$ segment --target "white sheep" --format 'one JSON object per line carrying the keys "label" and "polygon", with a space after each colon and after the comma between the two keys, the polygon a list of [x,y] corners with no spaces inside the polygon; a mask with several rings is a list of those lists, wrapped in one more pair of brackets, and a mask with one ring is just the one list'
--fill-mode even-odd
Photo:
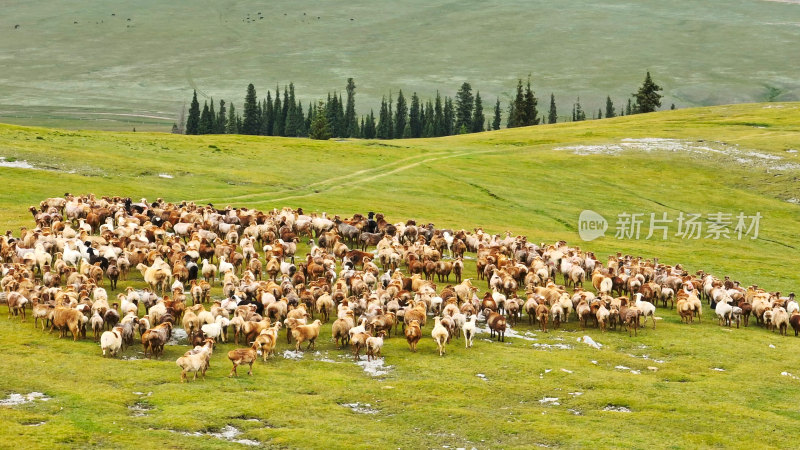
{"label": "white sheep", "polygon": [[644,318],[643,326],[646,325],[647,317],[651,317],[653,324],[653,329],[655,329],[655,315],[656,307],[652,303],[645,301],[641,301],[642,295],[641,293],[635,293],[635,306],[641,311],[641,315],[645,317]]}
{"label": "white sheep", "polygon": [[728,326],[731,326],[731,322],[733,307],[728,302],[731,298],[726,296],[726,298],[720,298],[719,302],[717,303],[715,308],[715,312],[719,320],[719,324],[723,326],[723,323]]}
{"label": "white sheep", "polygon": [[465,347],[468,348],[472,347],[473,343],[473,339],[476,333],[476,323],[477,315],[472,315],[468,321],[463,325],[462,329],[465,339]]}
{"label": "white sheep", "polygon": [[225,257],[223,256],[224,257],[220,257],[219,270],[219,275],[221,279],[225,274],[229,272],[233,273],[234,271],[234,267],[231,263],[227,262]]}
{"label": "white sheep", "polygon": [[371,337],[367,338],[366,343],[366,350],[368,361],[372,361],[371,360],[381,356],[381,352],[384,342],[383,337],[386,333],[382,330],[377,337]]}
{"label": "white sheep", "polygon": [[106,331],[101,335],[100,342],[101,348],[103,352],[103,356],[106,356],[106,351],[108,350],[111,356],[116,356],[120,350],[122,345],[122,336],[120,327],[116,327],[110,331]]}
{"label": "white sheep", "polygon": [[435,317],[435,324],[432,330],[431,335],[437,344],[440,356],[442,356],[445,352],[445,345],[449,337],[449,333],[447,329],[441,324],[441,320],[439,317]]}
{"label": "white sheep", "polygon": [[214,323],[202,325],[201,329],[207,338],[214,339],[215,341],[221,338],[222,342],[225,342],[225,337],[223,333],[223,328],[228,326],[230,324],[230,320],[221,315],[216,318]]}

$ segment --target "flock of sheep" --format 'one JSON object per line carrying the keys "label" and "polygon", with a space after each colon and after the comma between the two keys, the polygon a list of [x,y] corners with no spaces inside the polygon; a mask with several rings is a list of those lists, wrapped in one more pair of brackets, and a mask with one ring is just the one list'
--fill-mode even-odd
{"label": "flock of sheep", "polygon": [[[703,300],[708,301],[722,325],[748,326],[750,315],[761,325],[785,334],[789,326],[800,332],[800,310],[792,292],[788,297],[704,273],[689,274],[681,267],[615,254],[603,264],[591,253],[562,241],[550,245],[529,243],[524,236],[490,235],[477,228],[473,231],[438,229],[433,224],[417,225],[413,220],[389,224],[381,214],[357,215],[344,219],[289,209],[265,211],[188,203],[149,202],[117,197],[90,196],[50,198],[30,210],[37,224],[14,238],[9,231],[0,241],[2,300],[8,303],[9,315],[25,318],[30,308],[36,325],[83,339],[90,328],[104,355],[116,356],[139,335],[145,356],[159,357],[177,325],[185,330],[191,349],[176,361],[184,382],[189,374],[204,376],[216,343],[231,341],[249,346],[228,351],[232,377],[240,365],[252,366],[260,355],[265,360],[274,353],[282,326],[297,350],[314,348],[323,323],[335,316],[331,330],[336,346],[351,346],[356,359],[364,349],[368,359],[380,357],[384,338],[402,332],[414,352],[430,315],[435,323],[430,333],[442,356],[451,338],[463,335],[466,348],[471,348],[479,320],[501,341],[509,324],[514,327],[524,314],[545,332],[576,316],[582,327],[621,328],[633,334],[649,319],[656,327],[656,303],[675,308],[686,324],[702,317]],[[139,290],[129,286],[110,299],[104,285],[107,278],[113,293],[135,268],[149,287]],[[477,280],[463,279],[465,252],[475,253]],[[309,239],[309,252],[302,257],[296,254],[299,239]],[[210,291],[220,282],[223,298],[213,301]],[[485,280],[488,291],[478,296],[478,280]]]}

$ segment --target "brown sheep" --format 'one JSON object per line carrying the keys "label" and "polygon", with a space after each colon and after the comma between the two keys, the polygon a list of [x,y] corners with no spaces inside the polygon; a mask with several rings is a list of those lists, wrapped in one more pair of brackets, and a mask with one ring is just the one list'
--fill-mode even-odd
{"label": "brown sheep", "polygon": [[624,321],[629,332],[630,337],[632,329],[634,331],[634,335],[638,335],[639,320],[640,310],[635,307],[629,307],[626,312]]}
{"label": "brown sheep", "polygon": [[795,333],[796,338],[800,332],[800,312],[796,311],[795,310],[789,320],[790,323]]}
{"label": "brown sheep", "polygon": [[351,336],[350,341],[350,345],[353,347],[354,359],[358,361],[360,350],[366,346],[366,341],[371,335],[365,332],[361,332],[359,333],[355,333]]}
{"label": "brown sheep", "polygon": [[547,328],[547,324],[549,313],[548,307],[544,304],[540,304],[536,309],[536,316],[540,323],[541,330],[546,333],[548,332]]}
{"label": "brown sheep", "polygon": [[353,327],[355,322],[354,317],[354,312],[351,310],[347,310],[343,318],[337,319],[332,326],[332,339],[337,345],[337,349],[341,349],[344,346],[348,345],[350,340],[349,330]]}
{"label": "brown sheep", "polygon": [[157,357],[162,354],[164,345],[171,335],[172,323],[168,322],[164,322],[152,328],[147,330],[143,333],[141,338],[145,357],[147,357],[149,349],[151,357]]}
{"label": "brown sheep", "polygon": [[494,338],[495,334],[497,334],[498,341],[504,341],[504,337],[506,328],[506,317],[486,307],[483,312],[486,319],[487,326],[490,328],[490,332],[491,338]]}
{"label": "brown sheep", "polygon": [[274,355],[278,337],[278,332],[281,326],[280,322],[273,324],[273,326],[262,331],[254,341],[254,345],[261,351],[263,360],[266,362],[267,358]]}
{"label": "brown sheep", "polygon": [[422,335],[420,327],[420,324],[418,320],[411,320],[408,324],[404,331],[407,341],[412,352],[416,352],[416,348],[419,341]]}
{"label": "brown sheep", "polygon": [[240,348],[229,351],[227,355],[228,359],[232,362],[233,366],[229,375],[229,377],[238,376],[237,367],[245,364],[249,365],[248,375],[252,376],[252,367],[257,357],[258,342],[254,342],[252,346],[247,348]]}
{"label": "brown sheep", "polygon": [[303,342],[308,341],[308,344],[306,350],[313,347],[315,350],[315,341],[319,334],[321,324],[321,320],[315,320],[311,325],[302,325],[295,323],[292,326],[291,331],[292,335],[296,341],[296,351],[300,351],[300,347]]}
{"label": "brown sheep", "polygon": [[88,321],[89,318],[76,309],[65,307],[56,307],[54,312],[53,319],[51,323],[50,332],[52,332],[53,328],[58,328],[60,331],[60,338],[64,338],[68,329],[73,334],[73,340],[77,340],[79,335],[85,338],[85,325]]}

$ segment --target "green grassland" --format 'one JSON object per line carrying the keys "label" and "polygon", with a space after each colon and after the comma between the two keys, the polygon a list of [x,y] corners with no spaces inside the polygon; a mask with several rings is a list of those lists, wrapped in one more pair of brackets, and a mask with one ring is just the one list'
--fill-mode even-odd
{"label": "green grassland", "polygon": [[[102,359],[99,346],[88,340],[74,342],[34,330],[31,321],[0,320],[0,395],[40,391],[52,399],[0,409],[0,429],[9,445],[32,447],[225,447],[237,444],[210,436],[190,436],[179,432],[218,432],[229,424],[243,431],[239,437],[278,447],[529,447],[537,445],[564,447],[791,447],[799,418],[800,381],[781,372],[800,375],[797,340],[753,326],[730,330],[720,327],[706,306],[701,324],[682,325],[674,312],[659,308],[657,329],[647,328],[631,339],[626,332],[581,331],[574,318],[560,330],[544,334],[527,325],[527,316],[515,329],[525,337],[490,343],[482,333],[472,350],[453,340],[445,357],[438,357],[427,325],[417,353],[410,353],[404,339],[391,337],[384,348],[387,375],[370,377],[330,341],[330,324],[323,326],[316,353],[307,351],[300,362],[282,357],[286,342],[279,342],[277,358],[255,364],[253,377],[226,378],[230,367],[225,355],[233,344],[218,345],[206,380],[181,385],[175,360],[187,346],[168,346],[160,360]],[[0,125],[0,155],[46,170],[0,168],[0,228],[13,230],[33,224],[26,207],[65,192],[183,200],[268,209],[288,206],[343,215],[372,210],[384,212],[392,222],[411,218],[439,226],[525,234],[534,242],[564,239],[604,258],[617,251],[684,265],[690,272],[700,269],[787,293],[798,286],[798,206],[788,200],[800,198],[796,149],[800,149],[800,103],[774,103],[691,109],[580,123],[543,126],[444,138],[384,142],[351,140],[319,142],[302,139],[77,131]],[[740,213],[763,215],[758,239],[614,239],[614,220],[619,213]],[[609,218],[610,232],[594,242],[580,242],[577,231],[578,214],[588,208]],[[630,142],[654,142],[654,148],[613,149]],[[357,413],[342,404],[369,404],[374,414]],[[604,346],[598,350],[575,340],[589,335]],[[133,416],[130,405],[149,408],[143,416]],[[630,408],[630,413],[603,410],[610,405]],[[123,354],[141,358],[138,345]],[[567,344],[569,349],[548,348],[541,345]],[[474,276],[474,265],[467,264],[468,276]],[[540,401],[557,397],[559,405]],[[137,274],[130,283],[143,286]]]}
{"label": "green grassland", "polygon": [[293,81],[303,102],[315,101],[334,89],[343,90],[348,76],[356,78],[359,109],[362,114],[379,107],[380,97],[391,91],[418,92],[423,98],[434,97],[436,90],[451,96],[465,80],[481,91],[486,109],[499,96],[505,104],[518,79],[532,73],[534,89],[542,100],[554,91],[562,118],[567,116],[577,96],[590,117],[609,95],[620,105],[636,89],[648,69],[665,89],[665,108],[674,103],[679,107],[745,102],[799,100],[798,59],[791,56],[800,37],[800,6],[791,2],[752,0],[673,1],[669,2],[623,0],[499,1],[407,0],[400,2],[282,0],[266,3],[249,0],[198,0],[189,5],[152,0],[87,2],[75,0],[54,1],[5,1],[0,23],[0,59],[5,63],[0,78],[0,115],[4,122],[78,128],[167,131],[195,87],[202,97],[223,98],[240,106],[248,83],[254,82],[259,92]]}

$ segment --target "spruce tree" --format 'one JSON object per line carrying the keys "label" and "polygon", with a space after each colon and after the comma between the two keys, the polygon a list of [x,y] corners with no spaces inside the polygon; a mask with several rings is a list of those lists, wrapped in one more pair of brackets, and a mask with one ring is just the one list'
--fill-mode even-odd
{"label": "spruce tree", "polygon": [[328,125],[331,135],[332,136],[338,136],[337,123],[336,117],[338,108],[338,97],[335,92],[332,96],[329,93],[325,107],[325,113],[327,117]]}
{"label": "spruce tree", "polygon": [[263,124],[262,129],[264,129],[266,133],[265,134],[269,136],[273,136],[273,130],[275,118],[274,115],[274,105],[271,97],[271,93],[268,89],[267,95],[265,100],[266,106],[264,109],[263,115],[265,123]]}
{"label": "spruce tree", "polygon": [[[321,113],[317,113],[312,120],[310,129],[309,130],[309,136],[311,139],[324,140],[330,139],[331,135],[329,127],[327,114]],[[317,107],[318,111],[324,111],[324,103],[320,100]]]}
{"label": "spruce tree", "polygon": [[657,108],[661,107],[661,99],[663,96],[659,92],[663,88],[656,84],[652,80],[648,70],[645,80],[637,93],[633,94],[636,99],[636,113],[647,113],[655,111]]}
{"label": "spruce tree", "polygon": [[515,104],[516,102],[512,99],[509,103],[507,115],[507,122],[506,124],[507,128],[512,128],[516,126],[514,122],[515,116],[516,118],[515,108]]}
{"label": "spruce tree", "polygon": [[456,95],[455,126],[456,133],[460,133],[464,129],[467,133],[472,129],[473,125],[472,117],[474,105],[474,99],[471,90],[471,86],[468,82],[464,82],[460,88]]}
{"label": "spruce tree", "polygon": [[284,122],[283,127],[283,132],[284,132],[283,136],[286,136],[286,129],[289,119],[289,112],[288,114],[289,106],[289,98],[288,87],[284,85],[284,89],[282,105],[282,114]]}
{"label": "spruce tree", "polygon": [[474,133],[480,132],[484,132],[484,126],[485,118],[483,112],[482,102],[479,91],[477,91],[475,97],[474,101],[474,105],[473,122],[470,131]]}
{"label": "spruce tree", "polygon": [[414,138],[418,138],[422,136],[423,120],[424,111],[421,110],[419,98],[416,92],[413,92],[411,100],[411,104],[409,116],[409,137]]}
{"label": "spruce tree", "polygon": [[271,110],[271,105],[268,105],[267,99],[263,99],[260,105],[261,118],[260,120],[259,135],[265,136],[269,135],[268,131],[269,121],[269,114]]}
{"label": "spruce tree", "polygon": [[240,131],[241,134],[250,135],[254,135],[258,134],[260,122],[260,117],[259,110],[256,98],[256,91],[252,83],[248,85],[247,92],[244,103],[243,122]]}
{"label": "spruce tree", "polygon": [[210,134],[212,130],[213,126],[213,122],[211,119],[210,111],[207,102],[204,102],[204,106],[201,114],[198,129],[198,134]]}
{"label": "spruce tree", "polygon": [[388,112],[388,139],[393,139],[395,135],[394,130],[394,119],[392,105],[393,101],[391,92],[390,90],[389,98],[387,102]]}
{"label": "spruce tree", "polygon": [[436,136],[436,115],[434,111],[434,107],[432,101],[429,99],[426,103],[424,118],[423,130],[422,137],[432,137]]}
{"label": "spruce tree", "polygon": [[345,113],[346,130],[343,137],[356,137],[359,133],[358,122],[355,110],[355,91],[356,87],[353,78],[348,78],[346,91],[347,93],[347,103]]}
{"label": "spruce tree", "polygon": [[529,75],[527,82],[524,98],[524,124],[527,126],[534,125],[538,125],[540,121],[537,110],[538,100],[535,96],[531,88],[530,76]]}
{"label": "spruce tree", "polygon": [[219,110],[217,113],[217,118],[215,121],[215,127],[214,134],[222,134],[226,133],[226,127],[227,121],[226,112],[225,101],[221,99],[219,103]]}
{"label": "spruce tree", "polygon": [[334,137],[345,137],[347,130],[347,123],[345,117],[344,103],[340,92],[339,96],[336,113],[336,125],[337,133]]}
{"label": "spruce tree", "polygon": [[629,98],[627,102],[627,105],[625,111],[625,115],[630,115],[633,113],[632,102],[630,98]]}
{"label": "spruce tree", "polygon": [[391,122],[391,118],[388,109],[386,99],[384,96],[381,103],[381,108],[379,114],[378,124],[376,132],[376,137],[379,139],[389,139],[391,135],[390,134],[390,130],[389,123]]}
{"label": "spruce tree", "polygon": [[225,132],[228,134],[239,134],[237,117],[235,112],[235,108],[232,103],[228,111],[228,116],[226,128]]}
{"label": "spruce tree", "polygon": [[499,97],[498,97],[496,101],[493,120],[491,126],[493,130],[498,130],[500,129],[501,121],[501,109]]}
{"label": "spruce tree", "polygon": [[446,133],[445,123],[443,109],[442,100],[440,95],[438,91],[437,92],[434,107],[433,135],[434,136],[444,136]]}
{"label": "spruce tree", "polygon": [[358,137],[363,138],[365,137],[365,121],[364,116],[361,116],[360,125],[360,132]]}
{"label": "spruce tree", "polygon": [[553,92],[552,94],[551,92],[550,109],[549,107],[548,122],[549,124],[553,124],[557,123],[557,117],[558,119],[556,105]]}
{"label": "spruce tree", "polygon": [[209,111],[210,121],[210,125],[209,129],[208,134],[215,134],[216,132],[217,127],[216,123],[217,115],[215,111],[213,97],[210,100]]}
{"label": "spruce tree", "polygon": [[605,111],[605,117],[607,118],[611,118],[616,117],[616,114],[614,106],[612,101],[608,95],[607,97]]}
{"label": "spruce tree", "polygon": [[525,96],[521,79],[518,79],[518,83],[515,98],[513,102],[513,108],[509,114],[509,120],[513,125],[513,127],[520,127],[526,125],[526,121]]}
{"label": "spruce tree", "polygon": [[452,135],[456,133],[455,126],[455,110],[454,103],[453,99],[449,97],[445,97],[444,112],[445,131],[445,135]]}
{"label": "spruce tree", "polygon": [[574,106],[573,121],[582,121],[586,120],[586,115],[580,104],[580,99],[578,96],[576,104]]}
{"label": "spruce tree", "polygon": [[191,135],[197,135],[199,127],[200,119],[200,114],[199,103],[197,99],[196,89],[193,94],[193,98],[190,105],[188,116],[186,124],[186,134]]}
{"label": "spruce tree", "polygon": [[313,116],[315,106],[312,105],[312,102],[309,102],[309,104],[307,114],[305,118],[305,129],[310,131],[311,127],[311,123]]}
{"label": "spruce tree", "polygon": [[371,110],[369,115],[366,120],[365,126],[364,139],[375,139],[376,135],[376,128],[374,112],[375,111]]}
{"label": "spruce tree", "polygon": [[276,94],[274,102],[273,113],[274,118],[273,131],[273,136],[284,136],[285,120],[283,113],[283,109],[280,97],[280,91],[278,86],[276,86]]}
{"label": "spruce tree", "polygon": [[284,98],[284,108],[286,111],[286,121],[284,135],[290,137],[296,137],[298,125],[297,120],[296,104],[294,96],[294,88],[293,83],[290,83],[288,93]]}
{"label": "spruce tree", "polygon": [[399,139],[404,137],[404,136],[408,121],[408,108],[402,91],[400,89],[396,105],[394,124],[394,136]]}
{"label": "spruce tree", "polygon": [[300,137],[304,137],[308,136],[309,131],[311,127],[306,127],[306,121],[304,115],[302,104],[298,101],[295,108],[295,112],[296,118],[295,117],[296,129],[296,136]]}
{"label": "spruce tree", "polygon": [[602,108],[601,108],[599,109],[598,110],[598,114],[597,118],[600,119],[604,118],[603,117],[603,115]]}

